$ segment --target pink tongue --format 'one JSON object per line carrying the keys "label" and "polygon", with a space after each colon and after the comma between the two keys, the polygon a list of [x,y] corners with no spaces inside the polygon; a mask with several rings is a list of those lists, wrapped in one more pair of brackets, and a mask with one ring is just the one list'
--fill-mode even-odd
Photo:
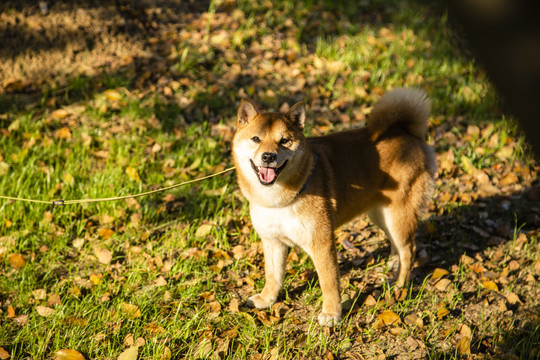
{"label": "pink tongue", "polygon": [[276,174],[275,168],[267,167],[260,167],[259,171],[259,175],[262,181],[266,183],[270,183],[275,180]]}

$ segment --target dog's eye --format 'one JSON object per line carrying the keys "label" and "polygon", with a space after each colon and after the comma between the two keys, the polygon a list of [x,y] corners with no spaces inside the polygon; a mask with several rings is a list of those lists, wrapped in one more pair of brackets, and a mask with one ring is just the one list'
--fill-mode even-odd
{"label": "dog's eye", "polygon": [[291,142],[290,141],[290,140],[286,138],[282,138],[280,141],[280,142],[281,145],[285,145]]}
{"label": "dog's eye", "polygon": [[261,141],[259,137],[257,136],[255,136],[251,138],[252,141],[256,143],[260,143]]}

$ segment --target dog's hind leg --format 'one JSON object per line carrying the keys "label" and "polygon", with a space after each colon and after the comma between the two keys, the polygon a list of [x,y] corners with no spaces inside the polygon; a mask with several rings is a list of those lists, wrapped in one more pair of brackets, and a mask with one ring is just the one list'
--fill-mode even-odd
{"label": "dog's hind leg", "polygon": [[391,243],[392,249],[392,255],[397,255],[398,263],[397,275],[395,281],[396,287],[403,287],[408,283],[414,259],[415,249],[415,236],[414,232],[417,224],[417,219],[415,211],[406,207],[397,206],[391,207],[381,207],[370,210],[368,214],[373,222],[378,226],[384,230]]}
{"label": "dog's hind leg", "polygon": [[261,293],[251,296],[246,303],[249,306],[261,309],[269,307],[276,302],[278,296],[283,284],[286,266],[286,260],[288,252],[288,246],[284,243],[276,239],[267,239],[263,238],[262,241],[264,251],[265,267],[265,285]]}

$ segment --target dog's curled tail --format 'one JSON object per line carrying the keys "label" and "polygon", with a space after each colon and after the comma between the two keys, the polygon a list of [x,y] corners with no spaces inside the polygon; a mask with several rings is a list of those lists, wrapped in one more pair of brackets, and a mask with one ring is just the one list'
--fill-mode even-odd
{"label": "dog's curled tail", "polygon": [[367,126],[371,132],[371,137],[372,141],[376,140],[394,124],[399,124],[408,133],[421,139],[424,139],[427,131],[427,122],[430,111],[430,103],[426,95],[422,90],[411,88],[397,88],[385,94],[374,106],[367,120]]}

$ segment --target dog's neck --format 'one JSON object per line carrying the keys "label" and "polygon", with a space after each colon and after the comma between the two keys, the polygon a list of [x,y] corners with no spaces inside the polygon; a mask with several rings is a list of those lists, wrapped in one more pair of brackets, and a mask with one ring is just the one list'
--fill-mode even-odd
{"label": "dog's neck", "polygon": [[318,157],[316,153],[313,153],[313,162],[311,167],[310,172],[302,187],[298,193],[297,196],[300,196],[306,189],[309,184],[316,166],[318,159]]}

